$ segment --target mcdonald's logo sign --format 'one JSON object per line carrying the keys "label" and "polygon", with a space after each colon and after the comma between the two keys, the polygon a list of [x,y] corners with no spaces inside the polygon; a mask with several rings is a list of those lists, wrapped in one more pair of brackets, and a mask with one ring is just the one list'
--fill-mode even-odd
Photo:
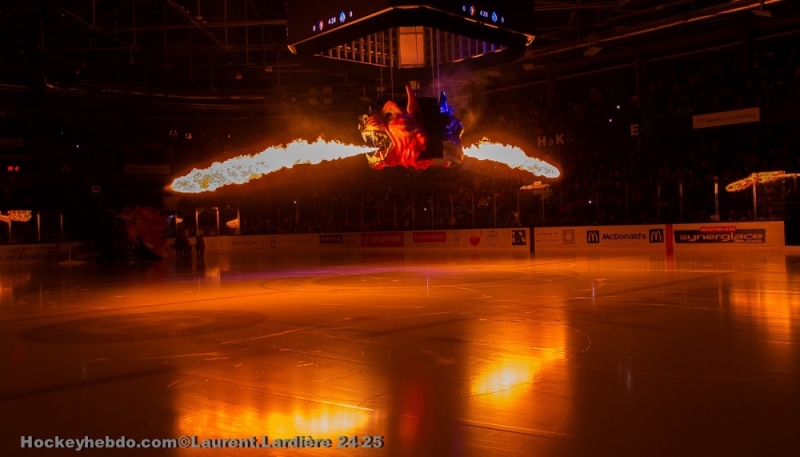
{"label": "mcdonald's logo sign", "polygon": [[650,229],[649,232],[649,242],[652,243],[664,243],[665,238],[664,233],[664,229]]}
{"label": "mcdonald's logo sign", "polygon": [[600,232],[597,230],[588,230],[586,234],[586,240],[587,244],[599,244],[600,242]]}

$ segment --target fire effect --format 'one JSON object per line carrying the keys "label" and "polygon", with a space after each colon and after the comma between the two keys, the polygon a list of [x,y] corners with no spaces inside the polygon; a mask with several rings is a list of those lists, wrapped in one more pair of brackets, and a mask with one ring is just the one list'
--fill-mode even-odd
{"label": "fire effect", "polygon": [[195,169],[186,176],[176,179],[171,186],[172,190],[184,193],[195,193],[212,191],[229,184],[243,184],[269,173],[298,164],[315,164],[362,154],[366,155],[369,166],[375,169],[398,166],[423,170],[435,165],[447,168],[459,165],[465,156],[502,163],[514,169],[526,171],[536,176],[555,178],[561,175],[557,168],[539,159],[528,157],[520,148],[491,142],[484,138],[478,145],[464,149],[461,140],[463,125],[455,115],[455,108],[447,103],[447,97],[442,91],[438,99],[431,97],[417,98],[410,86],[406,86],[407,104],[403,109],[393,101],[386,102],[380,111],[362,116],[359,129],[365,141],[371,142],[372,146],[362,146],[350,145],[335,141],[330,142],[320,139],[313,143],[297,140],[283,147],[272,147],[254,156],[240,156],[221,163],[217,162],[207,169]]}
{"label": "fire effect", "polygon": [[526,170],[536,176],[542,176],[548,178],[556,178],[560,176],[560,171],[554,166],[540,159],[528,157],[519,147],[511,146],[492,142],[485,138],[481,142],[476,145],[465,148],[463,153],[467,156],[480,160],[489,160],[502,163],[514,169]]}
{"label": "fire effect", "polygon": [[[316,142],[308,142],[304,140],[296,140],[284,146],[271,147],[255,155],[238,156],[222,162],[216,162],[206,169],[194,169],[186,175],[175,179],[170,187],[174,191],[182,193],[195,193],[210,192],[227,185],[236,184],[243,184],[284,168],[290,168],[298,164],[317,164],[327,161],[346,158],[373,152],[375,147],[347,144],[336,141],[327,141],[319,138]],[[545,161],[527,156],[520,148],[491,142],[485,138],[480,144],[464,148],[464,155],[480,160],[490,160],[502,163],[512,168],[527,171],[536,176],[555,178],[560,175],[559,170]]]}
{"label": "fire effect", "polygon": [[9,210],[7,215],[0,214],[0,221],[8,223],[15,222],[27,222],[31,220],[32,216],[32,210]]}
{"label": "fire effect", "polygon": [[770,172],[764,172],[754,173],[747,177],[738,181],[731,183],[726,186],[726,190],[729,192],[737,192],[751,187],[755,183],[767,183],[781,179],[800,176],[800,173],[787,173],[784,171],[774,171]]}
{"label": "fire effect", "polygon": [[203,169],[195,169],[185,176],[175,179],[170,186],[172,190],[182,193],[197,193],[213,191],[223,186],[233,184],[243,184],[278,170],[300,164],[318,164],[324,161],[346,158],[370,152],[372,148],[368,146],[349,145],[336,141],[326,141],[321,138],[312,143],[302,140],[297,140],[284,146],[271,147],[255,155],[247,155],[235,157],[223,162],[215,162],[210,167]]}

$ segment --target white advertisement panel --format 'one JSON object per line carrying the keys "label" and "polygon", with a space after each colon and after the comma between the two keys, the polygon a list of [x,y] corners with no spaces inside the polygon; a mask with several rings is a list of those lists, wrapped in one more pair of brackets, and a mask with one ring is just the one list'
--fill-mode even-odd
{"label": "white advertisement panel", "polygon": [[414,249],[425,248],[442,248],[464,250],[505,250],[509,249],[529,251],[531,247],[530,232],[528,228],[510,228],[474,229],[439,231],[423,231],[405,232],[407,247]]}
{"label": "white advertisement panel", "polygon": [[[233,236],[204,237],[207,253],[220,252],[233,252],[255,250],[287,250],[318,249],[320,245],[319,240],[319,234],[293,234],[289,235],[255,235]],[[196,242],[195,239],[190,237],[190,242],[193,246]]]}
{"label": "white advertisement panel", "polygon": [[593,249],[634,249],[641,250],[664,251],[667,241],[665,225],[642,225],[640,226],[602,226],[580,227],[557,227],[535,228],[534,233],[534,246],[536,250]]}
{"label": "white advertisement panel", "polygon": [[[244,251],[256,249],[269,249],[271,244],[276,248],[278,247],[278,240],[276,236],[271,237],[267,235],[254,235],[252,236],[208,236],[204,237],[206,252],[229,252]],[[195,238],[191,237],[189,239],[193,247],[196,243]],[[173,245],[174,240],[168,244]]]}
{"label": "white advertisement panel", "polygon": [[752,222],[706,223],[684,224],[676,224],[672,226],[674,247],[675,251],[681,251],[701,249],[744,249],[785,247],[784,221],[754,221]]}
{"label": "white advertisement panel", "polygon": [[[531,250],[531,242],[538,251],[614,249],[671,252],[675,250],[697,249],[785,247],[784,226],[783,221],[758,221],[752,222],[612,226],[548,227],[534,229],[532,238],[528,228],[465,229],[461,230],[421,230],[401,232],[381,232],[231,236],[205,237],[206,252],[231,252],[257,250],[382,249],[402,250],[415,249],[447,249],[470,250],[496,249]],[[23,256],[34,251],[19,252],[19,246],[9,246],[5,249],[18,249],[12,253]],[[7,257],[0,251],[0,264],[4,257],[12,259],[10,250]],[[194,237],[189,240],[194,245]]]}
{"label": "white advertisement panel", "polygon": [[783,221],[754,221],[748,222],[678,224],[630,226],[596,226],[535,228],[534,233],[534,248],[538,251],[616,249],[633,249],[638,250],[670,252],[693,249],[745,249],[785,247],[784,225]]}
{"label": "white advertisement panel", "polygon": [[81,242],[68,242],[57,244],[36,244],[4,245],[0,246],[0,266],[6,265],[29,264],[53,262],[57,261],[61,262],[69,260],[76,262],[92,262],[94,258],[91,244],[83,246]]}
{"label": "white advertisement panel", "polygon": [[319,242],[319,247],[322,249],[328,249],[359,248],[361,239],[359,233],[330,233],[328,234],[318,234]]}
{"label": "white advertisement panel", "polygon": [[39,245],[6,245],[0,246],[0,265],[7,265],[27,263],[33,263],[46,262],[49,260],[54,260],[57,252],[56,244],[41,244]]}
{"label": "white advertisement panel", "polygon": [[[529,251],[531,246],[529,228],[499,228],[493,229],[443,230],[421,230],[401,232],[387,232],[290,234],[205,237],[206,253],[261,250],[302,250],[361,249],[365,250],[386,249],[396,250],[421,249],[497,250],[508,249]],[[193,246],[197,242],[190,236],[190,242]],[[168,244],[173,245],[175,240],[169,240]],[[169,251],[174,255],[174,248]]]}

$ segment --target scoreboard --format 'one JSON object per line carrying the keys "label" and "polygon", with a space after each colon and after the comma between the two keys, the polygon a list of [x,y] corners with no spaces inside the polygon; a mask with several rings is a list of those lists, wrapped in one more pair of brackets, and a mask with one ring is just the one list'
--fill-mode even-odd
{"label": "scoreboard", "polygon": [[498,1],[430,0],[426,2],[414,2],[406,0],[289,0],[287,4],[287,30],[289,47],[294,53],[318,52],[358,38],[394,27],[407,26],[426,26],[510,47],[523,47],[531,41],[533,33],[533,1]]}

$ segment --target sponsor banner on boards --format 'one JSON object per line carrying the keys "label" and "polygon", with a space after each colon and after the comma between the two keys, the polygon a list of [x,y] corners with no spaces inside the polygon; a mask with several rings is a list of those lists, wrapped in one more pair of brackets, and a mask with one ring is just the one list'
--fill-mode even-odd
{"label": "sponsor banner on boards", "polygon": [[676,244],[714,244],[737,243],[756,243],[763,244],[767,242],[767,230],[763,228],[740,228],[733,226],[721,226],[717,227],[700,227],[699,229],[687,230],[674,230],[674,239]]}
{"label": "sponsor banner on boards", "polygon": [[467,230],[463,231],[455,231],[455,243],[452,245],[456,247],[481,248],[488,248],[497,246],[499,242],[500,236],[496,230],[491,230],[487,231],[481,230]]}
{"label": "sponsor banner on boards", "polygon": [[484,234],[482,230],[456,230],[452,232],[451,242],[447,244],[454,247],[478,247],[482,245],[482,242],[485,246]]}
{"label": "sponsor banner on boards", "polygon": [[512,246],[527,246],[527,230],[511,230],[511,236]]}
{"label": "sponsor banner on boards", "polygon": [[335,233],[331,234],[319,234],[319,246],[326,249],[345,248],[349,248],[358,247],[360,244],[360,239],[357,233]]}
{"label": "sponsor banner on boards", "polygon": [[482,230],[471,229],[447,231],[447,247],[458,248],[463,248],[472,250],[479,249],[503,249],[528,250],[529,229],[522,228],[510,229],[499,229]]}
{"label": "sponsor banner on boards", "polygon": [[663,251],[669,255],[683,251],[700,248],[716,249],[724,247],[746,249],[785,246],[784,225],[783,221],[764,221],[746,222],[734,223],[706,223],[635,226],[577,227],[555,227],[537,228],[534,232],[534,249],[539,250],[591,249],[613,248]]}
{"label": "sponsor banner on boards", "polygon": [[490,246],[494,247],[498,245],[499,241],[499,235],[497,231],[491,230],[487,235],[487,242]]}
{"label": "sponsor banner on boards", "polygon": [[342,234],[319,234],[319,240],[320,244],[343,244],[344,238]]}
{"label": "sponsor banner on boards", "polygon": [[476,247],[480,245],[483,239],[482,231],[478,231],[477,234],[475,231],[471,231],[467,239],[470,245]]}
{"label": "sponsor banner on boards", "polygon": [[311,248],[318,247],[318,239],[312,234],[298,234],[296,235],[289,235],[287,238],[288,247],[293,248]]}
{"label": "sponsor banner on boards", "polygon": [[631,243],[664,243],[664,228],[644,228],[632,232],[624,231],[618,229],[613,231],[605,230],[586,230],[586,243],[591,244],[612,243],[617,244],[630,242]]}
{"label": "sponsor banner on boards", "polygon": [[534,231],[534,244],[536,247],[559,246],[562,242],[562,229],[556,228],[536,228]]}
{"label": "sponsor banner on boards", "polygon": [[[233,236],[213,236],[205,237],[206,252],[228,252],[262,250],[312,249],[320,247],[319,241],[314,234],[292,234],[288,235],[255,235]],[[194,237],[188,239],[193,246],[196,242]]]}
{"label": "sponsor banner on boards", "polygon": [[372,233],[361,233],[361,247],[404,247],[404,236],[403,232],[374,232]]}
{"label": "sponsor banner on boards", "polygon": [[446,231],[426,231],[424,232],[412,232],[412,243],[422,243],[426,244],[437,243],[447,243],[447,235]]}
{"label": "sponsor banner on boards", "polygon": [[33,263],[45,262],[49,260],[54,260],[57,252],[57,248],[55,244],[42,244],[38,245],[7,245],[0,247],[0,265],[12,264]]}
{"label": "sponsor banner on boards", "polygon": [[663,246],[666,240],[664,226],[607,226],[585,227],[552,227],[535,229],[535,249],[592,248],[639,247],[649,249],[659,249],[659,246]]}
{"label": "sponsor banner on boards", "polygon": [[762,248],[785,247],[784,221],[738,221],[723,223],[709,223],[675,224],[673,228],[673,235],[670,240],[674,243],[676,253],[683,250],[703,248],[710,249],[717,249],[726,247],[735,248]]}
{"label": "sponsor banner on boards", "polygon": [[[274,236],[208,236],[204,239],[206,252],[216,252],[243,251],[255,249],[274,248],[278,248],[278,238]],[[195,237],[189,237],[189,240],[193,247],[196,242]]]}
{"label": "sponsor banner on boards", "polygon": [[[497,229],[486,230],[457,230],[389,232],[306,234],[243,235],[237,236],[209,236],[205,238],[206,252],[276,251],[323,250],[373,248],[434,249],[528,249],[529,229],[519,228]],[[195,245],[194,237],[190,237],[190,244]],[[169,239],[168,244],[174,244],[174,239]],[[174,250],[170,251],[174,255]]]}

